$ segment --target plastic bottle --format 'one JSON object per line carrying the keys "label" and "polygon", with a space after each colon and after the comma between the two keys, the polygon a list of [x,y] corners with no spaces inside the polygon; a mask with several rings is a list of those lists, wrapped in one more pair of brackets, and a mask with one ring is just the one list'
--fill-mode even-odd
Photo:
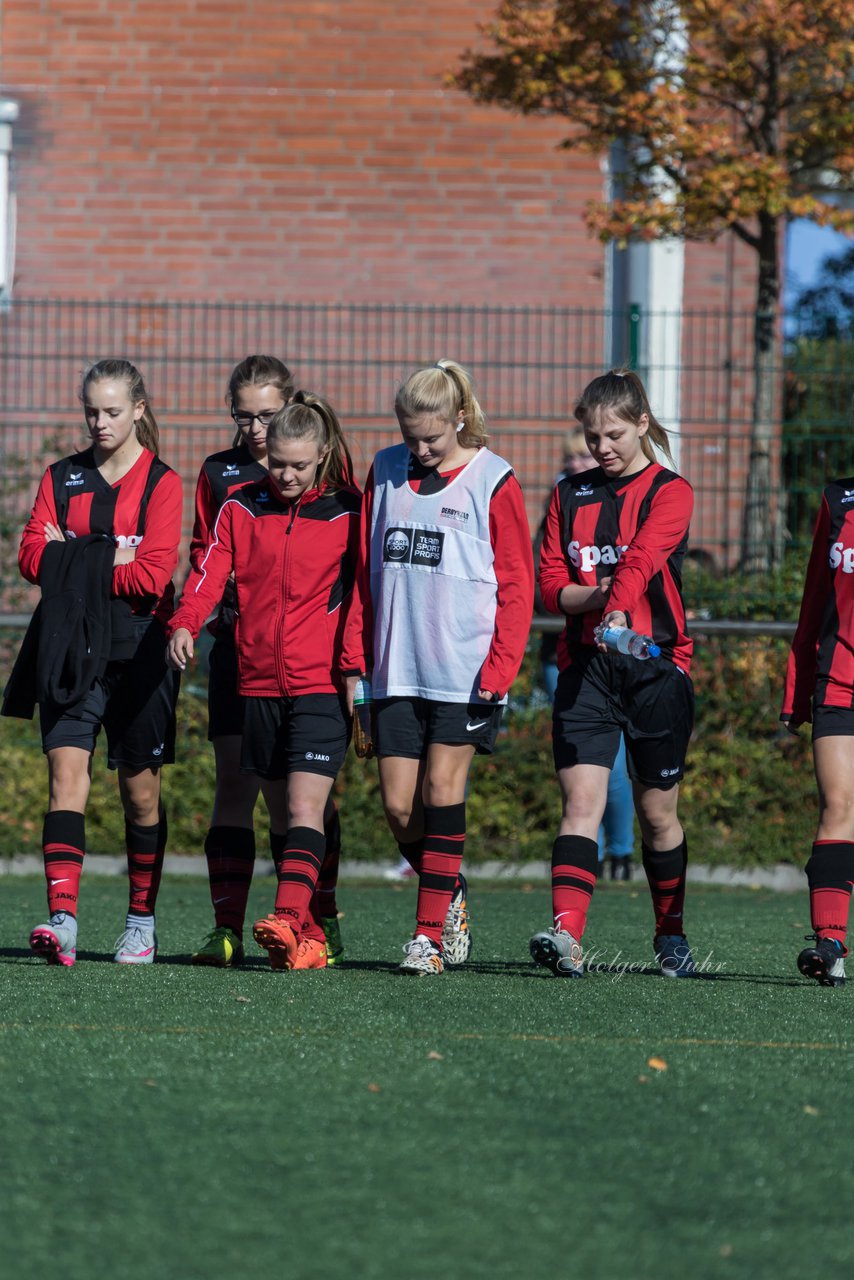
{"label": "plastic bottle", "polygon": [[650,637],[640,634],[628,628],[616,627],[599,624],[594,631],[594,636],[598,643],[603,643],[610,648],[620,653],[629,655],[639,660],[660,657],[661,649]]}
{"label": "plastic bottle", "polygon": [[357,755],[361,758],[371,758],[374,750],[373,735],[373,698],[371,680],[366,676],[361,676],[357,684],[354,697],[354,745]]}

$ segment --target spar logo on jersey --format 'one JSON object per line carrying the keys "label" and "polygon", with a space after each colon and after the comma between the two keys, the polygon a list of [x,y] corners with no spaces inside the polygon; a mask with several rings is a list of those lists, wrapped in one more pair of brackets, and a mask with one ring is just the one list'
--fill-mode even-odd
{"label": "spar logo on jersey", "polygon": [[71,473],[65,484],[66,487],[71,487],[80,486],[85,484],[85,478],[82,472]]}
{"label": "spar logo on jersey", "polygon": [[136,548],[143,542],[143,535],[115,535],[115,543],[118,548],[123,549],[131,549]]}
{"label": "spar logo on jersey", "polygon": [[385,562],[396,563],[404,563],[429,567],[437,566],[441,562],[445,533],[437,530],[393,528],[386,533],[384,542],[383,557]]}
{"label": "spar logo on jersey", "polygon": [[829,554],[829,564],[832,569],[836,569],[841,568],[844,573],[849,574],[854,573],[854,548],[845,547],[842,542],[837,542],[831,546]]}
{"label": "spar logo on jersey", "polygon": [[608,545],[600,547],[593,545],[581,545],[578,540],[574,540],[568,544],[567,551],[568,558],[573,565],[585,572],[592,571],[598,564],[616,565],[621,556],[627,549],[626,545],[616,547]]}

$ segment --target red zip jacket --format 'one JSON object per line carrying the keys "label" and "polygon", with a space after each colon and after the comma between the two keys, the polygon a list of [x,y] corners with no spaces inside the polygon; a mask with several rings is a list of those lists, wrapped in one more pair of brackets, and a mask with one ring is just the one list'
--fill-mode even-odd
{"label": "red zip jacket", "polygon": [[[136,547],[136,557],[131,563],[114,566],[112,576],[112,596],[127,601],[133,614],[143,617],[152,614],[164,623],[171,613],[174,591],[171,578],[178,561],[183,497],[180,477],[146,449],[122,479],[111,486],[97,469],[92,448],[50,466],[42,478],[30,517],[24,529],[19,552],[19,567],[24,578],[37,585],[45,547],[44,524],[55,523],[68,535],[81,536],[92,533],[111,533],[120,547]],[[152,487],[148,480],[153,467],[163,471]],[[57,485],[61,495],[63,513],[57,512]]]}
{"label": "red zip jacket", "polygon": [[274,697],[341,691],[343,674],[364,670],[360,599],[354,588],[361,496],[355,488],[308,490],[294,503],[281,501],[267,477],[238,490],[225,500],[216,519],[210,541],[198,566],[191,567],[179,606],[169,624],[168,634],[185,627],[196,637],[206,618],[218,604],[230,573],[234,572],[237,603],[235,629],[240,695]]}

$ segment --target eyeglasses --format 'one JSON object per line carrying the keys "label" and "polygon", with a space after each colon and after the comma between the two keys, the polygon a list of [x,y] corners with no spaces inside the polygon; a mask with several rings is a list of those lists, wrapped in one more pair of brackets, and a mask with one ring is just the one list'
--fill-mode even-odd
{"label": "eyeglasses", "polygon": [[250,430],[256,421],[264,428],[269,427],[277,411],[272,410],[263,412],[259,414],[251,414],[247,412],[241,412],[232,410],[231,415],[236,425],[242,430]]}

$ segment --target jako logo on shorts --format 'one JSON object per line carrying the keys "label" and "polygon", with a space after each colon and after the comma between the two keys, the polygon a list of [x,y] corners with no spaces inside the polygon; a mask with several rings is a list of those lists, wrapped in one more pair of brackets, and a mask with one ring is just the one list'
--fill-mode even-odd
{"label": "jako logo on shorts", "polygon": [[570,562],[576,567],[580,567],[582,571],[590,571],[600,563],[608,565],[615,565],[626,550],[627,546],[616,547],[608,545],[601,548],[594,545],[581,545],[576,539],[567,546],[567,552]]}

